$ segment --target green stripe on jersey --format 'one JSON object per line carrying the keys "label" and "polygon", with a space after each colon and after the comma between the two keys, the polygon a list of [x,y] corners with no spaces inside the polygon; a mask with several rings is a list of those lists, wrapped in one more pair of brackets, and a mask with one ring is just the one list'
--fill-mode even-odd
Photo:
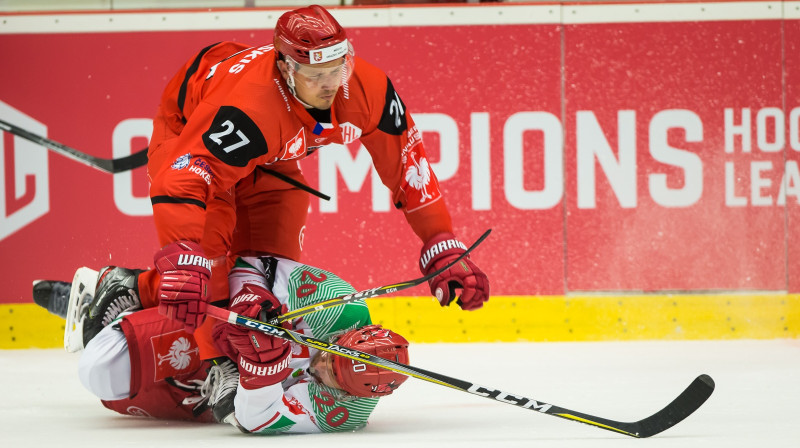
{"label": "green stripe on jersey", "polygon": [[[293,310],[336,297],[356,292],[352,286],[334,274],[324,270],[305,265],[301,265],[292,270],[288,278],[288,309]],[[303,317],[313,332],[314,337],[325,340],[335,333],[371,324],[368,307],[364,300],[358,300],[341,306],[336,306],[309,314]]]}
{"label": "green stripe on jersey", "polygon": [[287,431],[293,426],[295,425],[295,422],[285,416],[281,415],[279,419],[274,423],[258,431],[258,434],[267,434],[265,435],[278,434],[283,433]]}
{"label": "green stripe on jersey", "polygon": [[336,399],[341,395],[341,391],[311,382],[308,386],[309,394],[318,427],[324,432],[354,431],[363,428],[367,423],[368,419],[378,402],[380,398],[361,398],[349,397],[345,400]]}

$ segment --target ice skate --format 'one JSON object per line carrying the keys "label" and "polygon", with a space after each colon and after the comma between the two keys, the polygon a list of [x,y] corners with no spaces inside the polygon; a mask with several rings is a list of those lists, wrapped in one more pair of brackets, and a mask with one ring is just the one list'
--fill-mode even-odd
{"label": "ice skate", "polygon": [[208,397],[208,402],[211,408],[214,419],[219,423],[227,423],[238,426],[234,416],[234,399],[239,381],[239,373],[236,364],[228,358],[217,358],[211,361],[213,364],[209,371],[207,378],[203,386],[203,395]]}
{"label": "ice skate", "polygon": [[49,312],[62,318],[66,319],[70,296],[71,284],[67,282],[47,280],[35,280],[33,283],[33,299],[35,303]]}
{"label": "ice skate", "polygon": [[77,270],[72,280],[65,316],[66,321],[64,337],[64,347],[69,352],[76,352],[82,350],[84,346],[83,341],[83,329],[84,317],[88,311],[88,307],[94,298],[98,276],[98,272],[87,267],[82,267]]}
{"label": "ice skate", "polygon": [[[94,297],[85,309],[81,310],[80,319],[81,334],[79,351],[105,327],[109,325],[123,313],[142,309],[138,291],[138,276],[143,270],[134,270],[113,266],[109,266],[102,269],[96,279],[96,288],[92,290]],[[75,338],[76,343],[79,338]]]}

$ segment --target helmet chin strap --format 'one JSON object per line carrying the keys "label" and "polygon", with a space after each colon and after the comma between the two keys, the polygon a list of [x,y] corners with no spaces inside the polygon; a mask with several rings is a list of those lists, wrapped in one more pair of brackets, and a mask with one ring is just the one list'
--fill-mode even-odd
{"label": "helmet chin strap", "polygon": [[314,108],[304,101],[297,95],[295,85],[294,74],[293,70],[290,70],[286,79],[285,80],[289,90],[294,97],[306,108]]}
{"label": "helmet chin strap", "polygon": [[293,96],[306,108],[309,109],[315,108],[313,106],[305,102],[297,96],[293,89],[292,88],[292,92]]}

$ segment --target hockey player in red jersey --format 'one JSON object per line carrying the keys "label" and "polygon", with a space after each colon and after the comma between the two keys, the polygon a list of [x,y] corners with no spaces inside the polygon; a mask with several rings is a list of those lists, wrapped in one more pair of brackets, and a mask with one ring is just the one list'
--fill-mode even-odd
{"label": "hockey player in red jersey", "polygon": [[[111,267],[101,270],[96,288],[98,293],[90,308],[74,307],[76,316],[68,316],[68,327],[83,335],[73,338],[67,349],[79,349],[122,311],[157,307],[160,313],[178,321],[197,342],[202,360],[224,357],[212,342],[213,321],[204,319],[208,301],[225,301],[229,296],[227,274],[236,256],[271,254],[298,261],[309,202],[307,193],[264,172],[268,169],[300,183],[306,183],[296,161],[317,151],[337,151],[335,144],[347,144],[359,139],[368,151],[381,180],[390,189],[392,199],[422,243],[419,267],[424,274],[437,270],[466,250],[457,239],[435,175],[430,169],[419,129],[386,74],[356,55],[346,33],[329,12],[317,5],[287,12],[278,19],[272,45],[248,46],[230,41],[207,46],[185,64],[168,83],[156,115],[148,155],[148,172],[154,219],[161,248],[154,256],[155,269],[142,271]],[[443,306],[456,302],[465,310],[478,310],[489,297],[488,277],[468,257],[429,281],[431,292]],[[77,322],[89,323],[78,330]]]}
{"label": "hockey player in red jersey", "polygon": [[[273,44],[247,48],[239,43],[225,42],[206,47],[173,78],[164,93],[154,125],[149,154],[150,195],[161,248],[154,257],[158,275],[150,271],[140,275],[138,284],[142,303],[157,304],[161,312],[182,322],[190,333],[203,324],[206,301],[227,298],[224,273],[230,266],[228,254],[270,253],[297,260],[301,253],[300,243],[309,203],[307,194],[261,172],[264,166],[304,183],[296,160],[332,144],[346,144],[358,138],[368,151],[384,184],[390,189],[394,203],[423,243],[420,270],[430,273],[465,250],[457,240],[435,175],[430,169],[418,128],[385,73],[356,56],[344,29],[323,7],[312,6],[288,12],[278,19]],[[488,277],[467,257],[460,264],[431,280],[431,290],[443,306],[456,300],[455,288],[463,289],[458,302],[464,310],[479,309],[489,297]]]}

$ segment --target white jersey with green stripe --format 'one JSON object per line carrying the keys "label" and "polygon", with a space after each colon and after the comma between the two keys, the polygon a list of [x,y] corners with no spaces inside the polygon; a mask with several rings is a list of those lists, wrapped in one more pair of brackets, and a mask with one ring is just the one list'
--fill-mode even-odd
{"label": "white jersey with green stripe", "polygon": [[[340,391],[318,383],[307,372],[310,360],[318,351],[294,344],[290,366],[294,372],[282,383],[253,390],[238,387],[235,399],[235,416],[241,426],[252,433],[267,434],[352,431],[365,427],[369,416],[377,404],[378,398],[358,398],[345,395]],[[235,294],[245,283],[258,284],[271,291],[291,311],[320,301],[355,292],[354,288],[336,275],[327,271],[278,257],[245,257],[239,259],[229,275],[230,289]],[[295,330],[319,339],[328,340],[348,330],[372,324],[366,302],[361,300],[315,312],[294,320],[292,324]]]}

